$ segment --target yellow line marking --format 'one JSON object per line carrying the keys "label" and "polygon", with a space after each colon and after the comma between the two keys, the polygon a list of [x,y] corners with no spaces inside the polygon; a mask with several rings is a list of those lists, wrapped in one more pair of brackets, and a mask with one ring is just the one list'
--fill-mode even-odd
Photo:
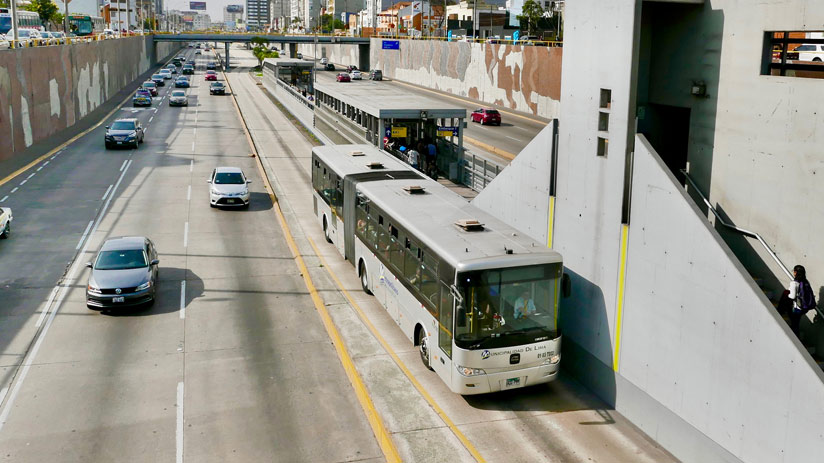
{"label": "yellow line marking", "polygon": [[515,160],[516,155],[507,151],[503,150],[491,145],[465,135],[464,134],[463,138],[465,142],[475,145],[492,153],[497,154],[510,160]]}
{"label": "yellow line marking", "polygon": [[549,196],[548,221],[548,228],[547,247],[552,248],[553,243],[554,221],[555,196]]}
{"label": "yellow line marking", "polygon": [[[392,78],[391,82],[432,93],[444,97],[459,101],[465,104],[470,105],[478,104],[476,102],[470,101],[451,95],[446,94],[419,86],[414,85],[393,79]],[[548,124],[548,122],[538,119],[504,110],[498,109],[501,113],[524,119],[533,122]],[[481,107],[485,104],[490,105],[487,103],[480,103]]]}
{"label": "yellow line marking", "polygon": [[47,154],[42,155],[29,163],[0,180],[0,186],[4,185],[18,176],[35,166],[42,161],[51,156],[58,151],[64,149],[69,145],[97,128],[115,113],[121,109],[121,107],[133,96],[130,94],[120,103],[116,105],[114,109],[108,113],[97,123],[46,153]]}
{"label": "yellow line marking", "polygon": [[358,304],[344,287],[342,283],[321,254],[318,248],[312,239],[307,236],[307,240],[314,250],[321,263],[338,287],[341,292],[355,310],[363,322],[390,356],[419,392],[441,418],[454,434],[462,443],[476,461],[480,463],[485,461],[478,451],[471,443],[465,435],[461,432],[429,393],[425,390],[375,327]]}
{"label": "yellow line marking", "polygon": [[622,316],[624,297],[628,240],[628,225],[623,224],[621,231],[620,265],[619,272],[616,316],[614,356],[613,368],[615,372],[618,372],[619,366],[622,325]]}
{"label": "yellow line marking", "polygon": [[297,264],[315,307],[334,346],[343,367],[355,391],[357,397],[387,462],[401,462],[400,455],[375,407],[363,382],[359,375],[338,331],[331,319],[315,286],[277,200],[272,187],[250,135],[244,118],[236,101],[236,97],[224,72],[224,77],[232,95],[232,99],[250,143],[250,148],[255,155],[257,165],[261,172],[264,184],[269,191],[270,198],[287,242]]}

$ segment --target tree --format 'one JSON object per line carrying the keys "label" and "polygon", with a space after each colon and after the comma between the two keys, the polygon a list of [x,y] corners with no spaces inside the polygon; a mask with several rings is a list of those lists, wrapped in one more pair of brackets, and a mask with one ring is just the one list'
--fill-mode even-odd
{"label": "tree", "polygon": [[332,29],[345,29],[349,26],[339,19],[333,19],[333,14],[326,14],[321,16],[321,30],[325,31],[329,31]]}
{"label": "tree", "polygon": [[263,60],[267,58],[278,58],[279,56],[278,52],[269,50],[264,46],[260,45],[253,48],[253,54],[259,62],[258,67],[262,67]]}
{"label": "tree", "polygon": [[544,11],[540,4],[534,0],[526,0],[523,5],[522,10],[522,14],[517,16],[517,19],[523,23],[525,22],[528,34],[531,35],[543,15]]}
{"label": "tree", "polygon": [[38,13],[41,23],[44,25],[48,24],[59,11],[57,5],[50,0],[32,0],[30,4],[27,7],[28,10]]}

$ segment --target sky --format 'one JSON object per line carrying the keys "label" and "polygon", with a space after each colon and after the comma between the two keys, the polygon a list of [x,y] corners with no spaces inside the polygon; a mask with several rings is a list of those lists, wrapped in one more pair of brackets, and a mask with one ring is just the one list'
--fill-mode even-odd
{"label": "sky", "polygon": [[[244,18],[245,16],[245,0],[205,0],[207,9],[206,13],[209,14],[213,22],[219,22],[223,20],[223,7],[230,4],[239,4],[244,6]],[[189,5],[189,0],[165,0],[165,8],[186,11],[190,10]]]}

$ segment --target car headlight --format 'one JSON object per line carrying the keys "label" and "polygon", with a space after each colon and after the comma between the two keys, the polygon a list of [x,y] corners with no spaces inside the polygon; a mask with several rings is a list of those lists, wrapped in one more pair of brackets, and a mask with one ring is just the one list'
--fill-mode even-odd
{"label": "car headlight", "polygon": [[112,136],[110,134],[106,134],[105,137],[108,140],[112,139]]}
{"label": "car headlight", "polygon": [[89,284],[87,287],[88,292],[97,294],[101,294],[101,292],[100,288],[98,288]]}
{"label": "car headlight", "polygon": [[560,361],[560,354],[553,354],[546,358],[542,364],[543,365],[551,365],[558,364]]}
{"label": "car headlight", "polygon": [[140,291],[148,289],[152,286],[152,281],[150,280],[140,285],[136,288],[136,291]]}
{"label": "car headlight", "polygon": [[239,194],[241,195],[239,196],[245,196],[249,195],[249,190],[247,189],[245,190]]}
{"label": "car headlight", "polygon": [[484,370],[456,365],[458,372],[463,376],[469,377],[471,376],[484,375],[486,374]]}
{"label": "car headlight", "polygon": [[220,195],[221,193],[219,191],[215,189],[211,189],[210,191],[212,195]]}

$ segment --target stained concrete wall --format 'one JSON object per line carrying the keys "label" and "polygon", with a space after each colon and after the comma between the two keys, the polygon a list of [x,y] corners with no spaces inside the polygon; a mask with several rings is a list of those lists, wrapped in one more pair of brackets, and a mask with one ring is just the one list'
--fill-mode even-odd
{"label": "stained concrete wall", "polygon": [[[484,197],[474,203],[537,238],[539,223],[552,224],[553,247],[563,255],[573,288],[572,297],[563,301],[561,324],[565,336],[563,366],[681,460],[688,462],[818,462],[824,451],[824,375],[778,315],[731,250],[643,136],[635,136],[636,98],[641,98],[636,76],[646,73],[691,84],[690,71],[705,77],[712,89],[712,73],[701,66],[712,61],[709,57],[674,76],[644,67],[640,12],[651,3],[634,0],[579,0],[566,6],[566,37],[557,168],[557,191],[554,220],[540,209],[547,199],[518,196],[523,190],[547,191],[550,175],[545,147],[530,145],[488,188],[495,195],[518,199],[523,205]],[[703,129],[691,143],[715,143],[715,159],[719,158],[716,127],[734,126],[742,142],[762,125],[760,121],[747,128],[747,117],[760,120],[765,115],[745,108],[764,95],[755,89],[729,102],[741,106],[734,111],[715,110],[711,101],[696,101],[694,114]],[[691,31],[703,36],[721,20],[723,35],[709,37],[706,50],[726,50],[726,37],[744,35],[761,44],[764,30],[758,20],[747,27],[746,5],[708,0],[705,6],[713,24]],[[752,180],[734,169],[752,172],[751,161],[724,152],[733,184]],[[600,89],[612,90],[608,131],[598,130]],[[741,54],[729,57],[740,79],[757,79],[758,59],[743,67]],[[597,137],[609,138],[606,156],[597,156]],[[764,181],[750,186],[781,195],[771,183]],[[795,11],[813,10],[812,2],[795,2]],[[797,29],[803,26],[777,21],[776,29]],[[790,144],[781,151],[786,167],[794,145]],[[815,103],[798,102],[800,112]],[[717,92],[719,101],[735,90]],[[712,183],[725,180],[713,170]],[[735,25],[727,24],[731,16],[740,18]],[[719,72],[721,90],[726,72]]]}
{"label": "stained concrete wall", "polygon": [[4,160],[36,143],[72,126],[131,83],[152,66],[180,48],[178,43],[154,43],[150,37],[131,37],[120,40],[110,40],[81,44],[18,49],[0,51],[0,160]]}
{"label": "stained concrete wall", "polygon": [[[559,114],[560,100],[562,48],[419,40],[400,40],[400,50],[382,50],[382,39],[372,39],[370,45],[369,68],[382,70],[386,77],[430,88],[550,119],[557,118]],[[358,65],[360,57],[356,46],[335,44],[317,46],[317,52],[313,45],[300,45],[299,50],[306,57],[328,57],[333,63]]]}

